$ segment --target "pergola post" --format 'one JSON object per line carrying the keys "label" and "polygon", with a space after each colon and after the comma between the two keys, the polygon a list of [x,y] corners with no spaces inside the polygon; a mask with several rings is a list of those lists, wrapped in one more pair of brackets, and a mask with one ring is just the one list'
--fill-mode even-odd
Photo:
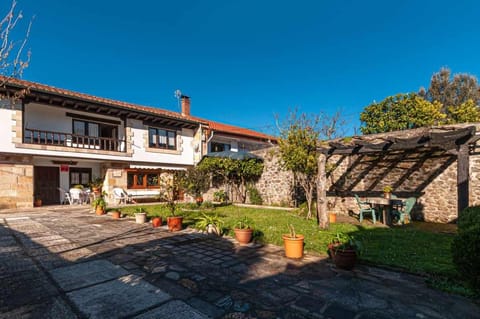
{"label": "pergola post", "polygon": [[320,152],[318,159],[317,190],[317,217],[320,229],[328,229],[329,225],[329,220],[327,212],[326,180],[326,168],[325,170],[326,162],[326,155]]}
{"label": "pergola post", "polygon": [[469,148],[468,144],[462,144],[459,149],[457,157],[457,211],[459,217],[461,212],[461,211],[469,205]]}

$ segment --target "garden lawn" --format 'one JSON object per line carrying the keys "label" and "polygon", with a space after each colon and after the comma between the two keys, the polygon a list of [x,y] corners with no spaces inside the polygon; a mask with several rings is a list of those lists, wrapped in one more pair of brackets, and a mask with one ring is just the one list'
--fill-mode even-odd
{"label": "garden lawn", "polygon": [[[414,223],[403,227],[385,228],[375,227],[368,225],[356,225],[345,223],[339,223],[331,224],[329,230],[319,230],[314,220],[307,220],[299,216],[295,212],[231,206],[223,206],[213,210],[195,211],[182,211],[181,214],[184,218],[184,224],[195,227],[195,221],[203,214],[218,214],[224,223],[222,226],[229,235],[233,236],[233,229],[240,218],[246,216],[254,221],[255,231],[255,240],[262,242],[283,246],[282,234],[288,233],[288,225],[292,224],[295,228],[296,232],[305,236],[305,251],[307,252],[326,255],[326,247],[338,233],[349,234],[362,243],[363,251],[360,260],[371,264],[388,266],[403,269],[414,273],[436,275],[451,278],[456,278],[457,274],[452,261],[450,246],[454,236],[450,233],[436,232]],[[152,206],[141,206],[147,209],[149,216],[169,216],[168,210],[162,204]],[[135,207],[125,207],[121,212],[131,214],[135,211]]]}

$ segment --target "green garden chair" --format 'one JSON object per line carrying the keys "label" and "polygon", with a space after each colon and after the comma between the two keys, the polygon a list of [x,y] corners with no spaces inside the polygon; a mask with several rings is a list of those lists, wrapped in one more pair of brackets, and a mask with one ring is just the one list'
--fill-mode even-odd
{"label": "green garden chair", "polygon": [[359,218],[360,224],[363,220],[363,218],[365,213],[370,214],[372,215],[373,223],[374,225],[376,222],[376,214],[375,210],[371,205],[371,204],[367,202],[361,201],[358,195],[354,194],[356,200],[359,207]]}
{"label": "green garden chair", "polygon": [[416,202],[416,198],[414,197],[410,197],[405,200],[401,209],[395,209],[391,211],[392,218],[398,220],[399,225],[400,224],[404,224],[405,222],[405,218],[407,215],[410,222],[411,218],[411,212]]}

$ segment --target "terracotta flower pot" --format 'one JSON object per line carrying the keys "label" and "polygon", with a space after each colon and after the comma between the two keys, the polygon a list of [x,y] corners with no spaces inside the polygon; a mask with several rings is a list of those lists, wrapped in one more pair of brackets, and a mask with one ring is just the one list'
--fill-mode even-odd
{"label": "terracotta flower pot", "polygon": [[121,215],[120,211],[112,211],[112,218],[115,219],[120,219]]}
{"label": "terracotta flower pot", "polygon": [[289,236],[291,235],[285,233],[282,237],[284,241],[285,253],[286,257],[288,258],[292,258],[296,259],[301,258],[303,257],[304,239],[304,235],[299,235],[297,234],[295,238]]}
{"label": "terracotta flower pot", "polygon": [[42,205],[42,201],[41,199],[37,199],[35,200],[34,201],[34,207],[41,207]]}
{"label": "terracotta flower pot", "polygon": [[391,192],[384,192],[384,198],[387,199],[391,199]]}
{"label": "terracotta flower pot", "polygon": [[203,202],[203,197],[199,196],[200,197],[196,197],[195,200],[197,205],[200,206]]}
{"label": "terracotta flower pot", "polygon": [[152,226],[156,228],[157,227],[161,226],[162,224],[162,218],[160,217],[156,217],[152,219]]}
{"label": "terracotta flower pot", "polygon": [[249,243],[251,241],[253,233],[253,229],[248,228],[246,229],[241,229],[235,228],[234,231],[236,239],[241,245],[245,245]]}
{"label": "terracotta flower pot", "polygon": [[328,250],[327,252],[329,257],[333,260],[335,256],[335,248],[339,246],[341,244],[339,243],[331,243],[329,244],[328,245]]}
{"label": "terracotta flower pot", "polygon": [[336,266],[341,269],[349,270],[353,269],[357,259],[357,255],[355,250],[353,249],[337,249],[334,253],[334,257],[333,259],[335,263]]}
{"label": "terracotta flower pot", "polygon": [[175,216],[171,217],[168,217],[167,219],[167,223],[169,231],[173,232],[176,231],[180,231],[182,228],[183,217]]}
{"label": "terracotta flower pot", "polygon": [[333,213],[329,213],[329,223],[336,223],[336,214],[332,212]]}
{"label": "terracotta flower pot", "polygon": [[105,209],[103,207],[99,206],[97,206],[95,212],[96,210],[96,214],[99,215],[104,215],[105,213]]}

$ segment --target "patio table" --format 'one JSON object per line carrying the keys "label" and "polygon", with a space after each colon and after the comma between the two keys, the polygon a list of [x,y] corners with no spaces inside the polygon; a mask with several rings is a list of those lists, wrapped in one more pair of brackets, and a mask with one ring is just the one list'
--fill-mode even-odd
{"label": "patio table", "polygon": [[393,206],[401,205],[403,201],[400,198],[390,199],[382,197],[368,197],[364,200],[370,204],[380,207],[380,208],[382,212],[382,223],[386,225],[391,225],[391,218],[390,213]]}

